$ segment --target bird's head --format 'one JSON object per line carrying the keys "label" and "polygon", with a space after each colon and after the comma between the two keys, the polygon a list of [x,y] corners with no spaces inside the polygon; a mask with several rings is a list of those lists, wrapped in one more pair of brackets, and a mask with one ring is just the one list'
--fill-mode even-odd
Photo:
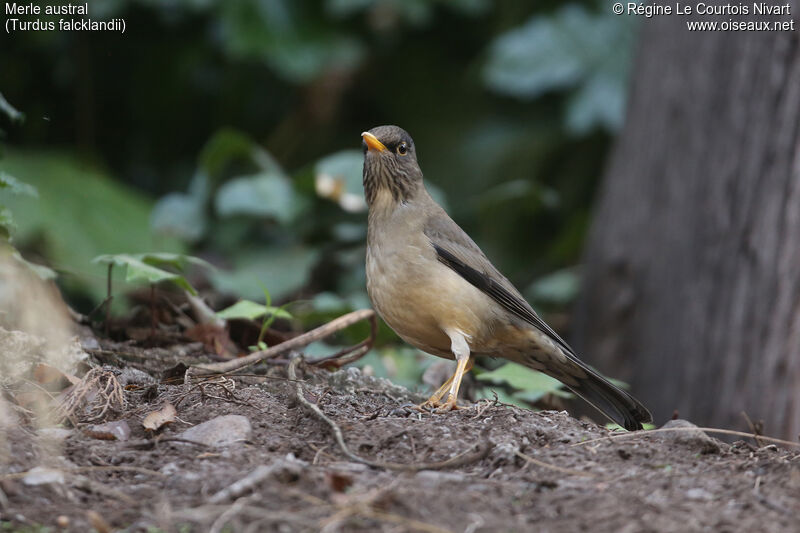
{"label": "bird's head", "polygon": [[418,189],[422,187],[422,172],[417,161],[415,147],[413,141],[407,132],[398,126],[390,125],[376,127],[362,134],[362,144],[365,156],[363,171],[363,182],[367,203],[371,206],[382,190],[389,193],[395,202],[404,202],[412,198]]}

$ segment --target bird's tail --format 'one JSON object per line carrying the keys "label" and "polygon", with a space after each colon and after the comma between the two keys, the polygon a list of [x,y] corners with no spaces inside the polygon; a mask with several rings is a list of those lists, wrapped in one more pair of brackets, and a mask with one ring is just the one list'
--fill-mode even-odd
{"label": "bird's tail", "polygon": [[642,429],[642,424],[652,422],[652,415],[643,404],[631,395],[611,383],[594,370],[571,354],[567,354],[567,360],[554,364],[552,360],[545,364],[537,358],[522,357],[517,362],[551,376],[560,381],[578,396],[582,398],[602,413],[609,419],[630,431]]}

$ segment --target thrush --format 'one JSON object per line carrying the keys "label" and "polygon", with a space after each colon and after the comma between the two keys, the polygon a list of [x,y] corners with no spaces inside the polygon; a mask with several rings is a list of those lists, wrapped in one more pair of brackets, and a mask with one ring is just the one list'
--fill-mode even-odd
{"label": "thrush", "polygon": [[493,265],[476,244],[431,197],[424,185],[414,142],[407,132],[396,126],[379,126],[361,134],[364,151],[363,182],[366,200],[369,207],[366,260],[367,291],[374,307],[383,320],[405,341],[425,352],[456,361],[456,372],[421,407],[444,411],[457,408],[457,398],[462,378],[472,367],[476,355],[500,357],[552,376],[613,421],[632,431],[652,420],[651,414],[637,399],[614,385],[579,359],[569,345],[540,318],[513,285]]}

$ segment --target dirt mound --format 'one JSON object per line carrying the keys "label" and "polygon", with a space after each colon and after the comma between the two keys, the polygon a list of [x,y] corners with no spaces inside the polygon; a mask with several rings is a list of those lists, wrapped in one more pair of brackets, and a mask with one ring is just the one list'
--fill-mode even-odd
{"label": "dirt mound", "polygon": [[[80,430],[35,432],[17,427],[6,432],[9,462],[0,469],[0,513],[10,529],[27,524],[60,526],[77,531],[108,527],[130,531],[222,531],[570,531],[788,531],[794,529],[800,508],[800,454],[772,446],[757,448],[742,441],[729,446],[679,421],[670,423],[686,430],[608,438],[611,433],[598,425],[573,419],[566,412],[534,412],[486,401],[447,414],[419,413],[406,405],[421,400],[407,390],[349,368],[334,373],[300,368],[300,399],[296,382],[287,380],[285,368],[270,370],[271,375],[216,379],[205,383],[127,387],[125,410],[112,412],[109,419],[124,420],[131,431],[125,441],[97,439]],[[142,427],[143,417],[169,403],[176,407],[177,418],[153,436]],[[306,404],[314,405],[339,428],[352,457],[345,456],[330,425]],[[222,419],[206,432],[182,433],[189,428],[225,415],[241,415]],[[382,466],[367,466],[359,458]]]}

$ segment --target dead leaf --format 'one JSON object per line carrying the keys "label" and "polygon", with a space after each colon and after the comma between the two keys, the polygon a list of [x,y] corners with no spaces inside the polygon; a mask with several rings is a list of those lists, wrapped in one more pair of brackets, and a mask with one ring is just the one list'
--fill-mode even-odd
{"label": "dead leaf", "polygon": [[146,430],[155,432],[161,429],[164,425],[173,423],[176,419],[177,413],[176,409],[171,403],[167,402],[160,410],[151,412],[146,415],[142,423],[142,424]]}
{"label": "dead leaf", "polygon": [[113,529],[108,523],[100,514],[93,510],[89,510],[86,514],[88,520],[92,527],[99,533],[112,533]]}
{"label": "dead leaf", "polygon": [[329,487],[332,491],[340,493],[345,492],[349,487],[353,485],[354,481],[352,477],[346,474],[338,472],[327,472],[325,476]]}
{"label": "dead leaf", "polygon": [[35,381],[49,390],[54,391],[60,391],[72,385],[75,385],[81,381],[80,379],[64,372],[53,366],[43,363],[37,363],[33,370],[33,377]]}
{"label": "dead leaf", "polygon": [[226,359],[231,359],[235,357],[238,351],[237,347],[232,341],[226,328],[213,323],[201,323],[192,328],[185,331],[184,334],[190,340],[202,342],[207,349]]}

